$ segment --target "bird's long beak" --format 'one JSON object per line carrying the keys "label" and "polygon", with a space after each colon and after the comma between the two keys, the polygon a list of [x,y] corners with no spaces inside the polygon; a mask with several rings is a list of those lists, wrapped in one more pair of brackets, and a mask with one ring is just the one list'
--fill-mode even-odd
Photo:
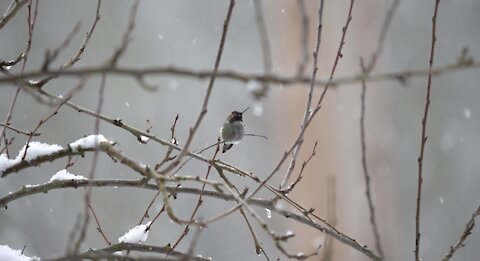
{"label": "bird's long beak", "polygon": [[241,112],[241,114],[242,114],[250,108],[251,107],[247,107],[246,109]]}

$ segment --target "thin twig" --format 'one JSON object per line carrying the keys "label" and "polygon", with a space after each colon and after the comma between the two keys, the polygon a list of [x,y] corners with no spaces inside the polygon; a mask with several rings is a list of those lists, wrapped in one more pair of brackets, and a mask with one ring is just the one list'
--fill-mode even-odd
{"label": "thin twig", "polygon": [[[58,70],[62,70],[70,68],[77,62],[81,59],[81,57],[85,50],[92,36],[97,24],[100,19],[100,14],[101,0],[98,0],[97,3],[96,11],[94,20],[91,27],[90,28],[86,35],[82,44],[74,56],[66,63],[61,66]],[[58,75],[53,74],[46,77],[42,79],[37,82],[35,82],[35,86],[39,87],[40,88],[42,87],[51,80],[57,77]]]}
{"label": "thin twig", "polygon": [[302,163],[301,169],[295,181],[288,187],[282,190],[285,194],[289,194],[302,179],[303,177],[303,175],[302,175],[305,168],[311,160],[316,154],[316,149],[318,142],[319,141],[316,141],[313,148],[311,153],[309,157]]}
{"label": "thin twig", "polygon": [[309,121],[311,121],[313,115],[311,106],[314,90],[314,82],[315,82],[318,69],[318,57],[319,49],[321,42],[322,29],[323,25],[323,20],[324,0],[321,0],[319,9],[318,14],[319,14],[318,21],[317,34],[316,45],[315,49],[313,53],[313,68],[311,77],[310,86],[309,92],[307,98],[306,107],[301,125],[300,126],[300,132],[296,142],[294,143],[296,144],[293,150],[292,157],[290,161],[289,166],[281,184],[279,188],[285,188],[294,169],[296,164],[296,160],[302,147],[304,134]]}
{"label": "thin twig", "polygon": [[29,136],[40,136],[40,133],[35,133],[23,131],[11,126],[11,125],[3,123],[0,123],[0,126],[4,127],[13,131],[14,131],[19,134],[23,134]]}
{"label": "thin twig", "polygon": [[[218,142],[217,145],[216,149],[210,163],[207,168],[207,172],[205,178],[207,181],[211,171],[212,165],[220,149],[220,142]],[[187,225],[184,229],[181,235],[175,242],[172,247],[172,250],[174,250],[185,236],[187,235],[190,229],[190,225]],[[203,203],[203,194],[200,194],[199,196],[196,204],[190,218],[192,220],[195,216],[200,207]],[[205,189],[205,184],[206,186],[205,182],[202,186],[201,190],[204,191]],[[220,141],[220,137],[219,136],[218,141]]]}
{"label": "thin twig", "polygon": [[108,61],[105,65],[109,67],[114,67],[117,63],[119,59],[125,52],[131,39],[131,35],[135,26],[135,20],[140,0],[136,0],[132,6],[130,10],[129,21],[128,19],[127,29],[124,34],[122,39],[121,44],[114,52],[112,56]]}
{"label": "thin twig", "polygon": [[342,50],[345,43],[345,41],[347,30],[352,19],[352,12],[355,0],[351,0],[347,18],[345,26],[342,29],[342,34],[340,42],[335,59],[333,66],[330,73],[329,79],[318,101],[317,106],[320,107],[329,87],[332,83],[334,75],[335,72],[338,64],[339,59],[343,57]]}
{"label": "thin twig", "polygon": [[[302,253],[294,254],[288,253],[286,249],[281,245],[281,241],[285,241],[286,237],[284,236],[277,236],[274,231],[270,229],[267,223],[252,209],[238,192],[231,182],[227,180],[223,173],[221,169],[217,168],[219,174],[225,181],[226,186],[225,187],[235,198],[241,207],[239,209],[243,208],[247,210],[257,222],[260,226],[272,239],[275,243],[275,245],[280,252],[290,259],[295,259],[302,260],[318,254],[319,248],[314,252],[307,254]],[[224,213],[232,213],[235,209],[229,210]],[[205,224],[208,224],[208,221],[205,221]]]}
{"label": "thin twig", "polygon": [[[420,154],[418,158],[418,180],[417,195],[416,204],[415,227],[415,248],[414,252],[416,261],[420,261],[420,240],[421,236],[420,231],[420,209],[422,192],[423,174],[423,162],[425,146],[427,139],[426,131],[430,99],[432,76],[430,73],[428,76],[427,90],[424,113],[422,121],[422,129],[420,145]],[[436,0],[432,20],[432,34],[429,65],[430,71],[433,66],[434,53],[435,49],[436,37],[436,24],[439,2],[440,4],[440,0]]]}
{"label": "thin twig", "polygon": [[442,260],[443,261],[447,261],[451,259],[451,258],[458,249],[465,246],[464,242],[472,232],[475,225],[475,218],[480,215],[480,205],[475,212],[472,215],[470,219],[467,223],[465,227],[465,229],[456,245],[450,247],[450,250]]}
{"label": "thin twig", "polygon": [[308,31],[309,27],[309,19],[307,13],[305,2],[305,0],[297,0],[297,4],[298,8],[301,18],[301,38],[302,54],[302,58],[297,71],[297,77],[302,77],[305,71],[307,65],[309,61],[309,56],[308,45],[309,35]]}
{"label": "thin twig", "polygon": [[[366,154],[366,141],[365,126],[366,96],[367,88],[365,79],[361,79],[362,90],[361,88],[361,105],[360,128],[361,139],[362,157],[362,165],[366,188],[365,192],[369,209],[370,222],[373,232],[375,242],[375,246],[379,254],[383,259],[384,253],[381,243],[380,235],[375,217],[375,211],[373,201],[371,194],[370,177],[368,169]],[[400,0],[394,0],[387,13],[380,32],[376,51],[373,53],[369,63],[366,67],[363,60],[364,59],[360,58],[360,65],[362,74],[368,76],[375,66],[383,51],[384,44],[389,27],[399,4]]]}
{"label": "thin twig", "polygon": [[26,4],[29,0],[12,0],[12,1],[9,7],[5,13],[0,19],[0,30],[9,22],[22,7],[22,6]]}
{"label": "thin twig", "polygon": [[[52,112],[44,118],[39,121],[36,126],[30,133],[37,133],[38,130],[46,123],[55,116],[57,115],[60,110],[62,106],[72,98],[74,93],[81,89],[85,84],[88,78],[87,74],[86,76],[82,77],[75,87],[67,94],[65,98],[62,98],[60,102]],[[29,148],[29,144],[33,138],[33,134],[32,136],[29,136],[26,145],[23,156],[22,155],[22,160],[24,160],[27,154]]]}
{"label": "thin twig", "polygon": [[[28,58],[31,48],[33,36],[33,32],[35,27],[36,21],[38,14],[38,8],[39,2],[37,1],[34,10],[33,17],[32,14],[32,6],[33,0],[30,0],[27,7],[28,7],[27,25],[28,31],[28,36],[27,45],[25,51],[18,57],[22,57],[23,61],[21,72],[22,75],[25,69]],[[14,108],[19,95],[20,90],[21,86],[17,85],[16,91],[10,105],[9,111],[4,122],[8,125],[12,117]],[[3,137],[5,141],[5,148],[8,156],[8,145],[7,139],[5,133],[5,127],[2,127],[0,131],[0,138]],[[22,2],[24,3],[14,1],[17,2],[15,7],[21,7],[26,1]],[[14,11],[13,16],[16,11]],[[0,26],[0,28],[4,26]]]}
{"label": "thin twig", "polygon": [[[366,154],[366,141],[365,126],[366,96],[367,88],[365,79],[361,79],[362,90],[361,88],[361,105],[360,128],[361,139],[362,159],[362,165],[366,188],[365,192],[369,209],[370,222],[373,232],[375,242],[375,246],[379,254],[383,259],[384,253],[381,243],[380,235],[375,217],[375,211],[373,201],[371,194],[370,177],[368,169]],[[400,2],[399,0],[394,0],[385,17],[385,19],[382,25],[378,40],[376,51],[373,53],[369,63],[366,67],[362,58],[360,58],[360,65],[362,74],[368,76],[375,67],[376,64],[383,51],[384,44],[389,27]]]}
{"label": "thin twig", "polygon": [[[84,204],[83,223],[79,235],[79,237],[75,245],[73,252],[73,254],[77,254],[79,250],[81,245],[85,239],[88,226],[90,220],[90,216],[87,208],[91,205],[92,186],[87,186],[84,197]],[[104,95],[106,86],[106,75],[102,75],[99,92],[98,104],[97,105],[96,113],[100,114],[102,111],[104,99]],[[94,153],[90,173],[88,179],[93,180],[95,176],[98,161],[99,153],[99,149],[93,151]],[[95,118],[94,128],[94,132],[97,136],[100,132],[100,119]],[[95,145],[97,142],[95,140]],[[95,137],[98,139],[98,136]]]}
{"label": "thin twig", "polygon": [[[256,22],[261,42],[262,53],[263,57],[264,68],[264,72],[267,76],[272,72],[272,57],[268,32],[264,17],[264,13],[262,3],[263,0],[253,0],[253,4]],[[269,86],[267,82],[263,82],[261,88],[253,93],[256,99],[260,99],[266,96]]]}
{"label": "thin twig", "polygon": [[366,74],[370,73],[374,68],[377,62],[383,51],[383,48],[387,33],[394,16],[395,13],[399,5],[400,1],[401,0],[394,0],[386,15],[385,19],[382,25],[378,40],[377,47],[376,51],[373,53],[371,59],[369,63],[365,68]]}
{"label": "thin twig", "polygon": [[97,230],[101,235],[104,239],[108,245],[112,245],[111,241],[109,241],[102,229],[99,221],[97,217],[95,212],[91,206],[92,205],[88,205],[88,207],[91,211],[93,215],[97,225]]}
{"label": "thin twig", "polygon": [[[336,197],[337,189],[335,176],[332,175],[327,177],[327,215],[328,219],[332,226],[337,226],[337,219],[336,206],[337,208]],[[333,242],[330,237],[327,236],[324,243],[325,247],[324,246],[325,252],[324,250],[322,261],[331,261],[334,253],[333,248]]]}
{"label": "thin twig", "polygon": [[86,48],[86,47],[89,42],[98,22],[100,19],[100,14],[101,0],[98,0],[97,3],[96,11],[94,20],[91,27],[87,33],[83,43],[82,44],[75,55],[74,55],[70,61],[61,66],[61,69],[66,69],[72,67],[75,63],[79,61]]}
{"label": "thin twig", "polygon": [[[156,164],[154,169],[156,171],[161,167],[167,162],[175,159],[177,157],[175,156],[171,156],[173,149],[172,147],[168,147],[167,151],[164,157],[160,162]],[[175,145],[178,145],[177,138],[176,140],[175,134],[175,130],[176,126],[179,116],[179,114],[177,114],[175,118],[174,122],[170,129],[171,131],[171,137],[170,142]],[[141,141],[141,138],[139,138],[139,141]]]}
{"label": "thin twig", "polygon": [[[367,160],[367,152],[365,128],[366,97],[367,87],[365,81],[362,81],[361,98],[361,105],[360,126],[361,148],[361,157],[363,173],[364,178],[366,187],[365,192],[368,204],[369,212],[369,218],[370,222],[373,232],[375,243],[376,250],[377,250],[379,254],[383,259],[384,255],[383,249],[381,243],[380,235],[376,221],[375,216],[375,210],[371,193],[371,189],[370,176],[368,169]],[[363,73],[366,73],[366,69],[362,57],[360,60],[360,66]]]}
{"label": "thin twig", "polygon": [[223,52],[230,21],[235,3],[235,0],[230,0],[230,2],[227,13],[223,28],[222,34],[218,49],[214,67],[213,72],[211,76],[200,113],[193,127],[190,128],[188,137],[183,148],[175,160],[162,170],[160,171],[163,175],[169,172],[178,165],[184,156],[188,154],[188,150],[193,138],[203,119],[207,112],[207,108],[210,97],[215,81],[218,70]]}
{"label": "thin twig", "polygon": [[47,51],[45,57],[45,59],[42,66],[43,70],[48,71],[48,69],[50,65],[58,56],[70,43],[71,41],[78,32],[80,28],[81,23],[79,22],[78,22],[60,45],[52,51]]}

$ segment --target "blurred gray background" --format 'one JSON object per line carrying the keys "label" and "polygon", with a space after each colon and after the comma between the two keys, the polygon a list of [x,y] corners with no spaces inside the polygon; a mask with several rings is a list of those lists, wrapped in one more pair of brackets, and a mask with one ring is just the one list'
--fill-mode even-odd
{"label": "blurred gray background", "polygon": [[[425,158],[421,229],[421,257],[425,260],[439,260],[458,239],[467,221],[480,202],[480,138],[480,96],[478,69],[469,69],[441,75],[433,80]],[[404,84],[394,81],[368,83],[366,127],[368,156],[378,223],[388,261],[413,259],[418,156],[427,80],[425,76],[410,79]],[[327,217],[327,190],[335,190],[337,225],[340,230],[373,248],[373,239],[370,227],[360,157],[360,83],[354,83],[330,90],[320,112],[308,132],[299,161],[307,159],[315,141],[319,141],[318,152],[305,172],[305,178],[290,196],[306,207],[315,207],[319,216]],[[308,90],[305,86],[271,85],[266,99],[256,100],[248,90],[246,83],[217,79],[206,115],[191,148],[200,149],[215,142],[221,125],[231,111],[253,107],[243,118],[250,132],[268,136],[268,142],[251,136],[219,158],[265,178],[298,135]],[[195,69],[212,69],[229,1],[141,1],[132,40],[118,66],[142,68],[171,65]],[[208,81],[173,76],[149,77],[148,82],[160,87],[154,94],[140,88],[135,81],[127,77],[108,75],[103,114],[122,119],[124,123],[145,130],[151,121],[153,134],[166,139],[170,137],[170,127],[176,115],[180,114],[176,135],[181,146],[199,113]],[[39,194],[12,202],[7,210],[0,210],[0,243],[20,250],[26,245],[26,254],[47,257],[63,255],[77,215],[83,211],[83,189],[66,189]],[[431,40],[431,18],[435,1],[402,0],[386,39],[384,50],[375,70],[375,74],[427,67]],[[80,32],[53,65],[61,65],[76,52],[93,20],[97,1],[72,1],[42,0],[26,71],[38,70],[43,62],[45,51],[55,49],[79,21],[83,22]],[[456,61],[465,45],[475,59],[479,57],[480,25],[480,2],[475,0],[441,1],[437,29],[436,66]],[[300,60],[300,19],[296,0],[279,1],[267,0],[263,2],[272,49],[274,74],[293,77]],[[380,29],[391,1],[365,0],[356,3],[336,77],[352,76],[360,71],[358,63],[360,55],[368,59],[375,50]],[[262,54],[252,1],[237,1],[225,47],[220,68],[256,73],[263,72]],[[112,188],[93,190],[93,206],[109,239],[114,242],[138,222],[155,192],[136,189]],[[252,240],[238,212],[210,226],[202,233],[196,252],[217,260],[264,260],[255,254]],[[76,67],[97,66],[107,59],[119,45],[126,27],[132,1],[102,1],[101,17],[87,50]],[[40,130],[39,141],[65,145],[94,131],[94,119],[65,107]],[[326,1],[322,42],[319,61],[319,78],[326,78],[330,71],[347,14],[349,1]],[[119,148],[132,158],[153,165],[164,157],[165,148],[153,142],[143,145],[123,130],[101,122],[101,134],[119,143]],[[256,208],[279,234],[291,229],[298,235],[286,245],[291,252],[309,252],[325,240],[323,234],[276,215],[267,220],[265,210]],[[24,50],[27,38],[26,7],[0,31],[0,59],[12,59]],[[44,183],[66,164],[66,160],[59,160],[9,176],[0,181],[0,197],[18,189],[23,185]],[[14,111],[13,126],[25,130],[32,130],[40,120],[52,112],[53,108],[38,103],[28,94],[22,92]],[[183,228],[163,217],[154,225],[146,244],[164,245],[177,239]],[[97,178],[137,178],[137,174],[101,155],[96,174]],[[91,109],[96,108],[100,79],[96,76],[90,78],[85,86],[71,101]],[[480,234],[476,228],[464,248],[458,251],[453,260],[477,260],[479,252]],[[232,206],[231,202],[206,199],[198,215],[205,218],[216,215]],[[77,84],[77,78],[60,78],[50,82],[45,88],[56,94],[65,94]],[[361,254],[340,243],[334,243],[334,260],[366,260]],[[306,1],[310,22],[309,54],[313,50],[319,1]],[[6,117],[15,89],[13,85],[2,84],[0,88],[0,117]],[[196,197],[180,195],[174,209],[182,218],[190,215]],[[91,222],[84,248],[102,248],[105,244]],[[78,158],[69,172],[85,176],[89,174],[92,157]],[[285,260],[259,227],[254,225],[270,258]],[[208,166],[193,160],[180,173],[187,175],[204,175]],[[14,157],[27,140],[18,134],[10,149]],[[327,176],[336,178],[336,188],[327,188]],[[233,178],[240,187],[253,185],[246,180]],[[0,10],[5,11],[11,1],[0,1]],[[278,185],[286,168],[270,183]],[[189,241],[184,241],[178,250],[187,250]],[[157,201],[154,208],[158,210],[163,202]],[[305,74],[311,75],[311,62]],[[19,73],[19,65],[11,70]],[[320,255],[310,260],[322,260]]]}

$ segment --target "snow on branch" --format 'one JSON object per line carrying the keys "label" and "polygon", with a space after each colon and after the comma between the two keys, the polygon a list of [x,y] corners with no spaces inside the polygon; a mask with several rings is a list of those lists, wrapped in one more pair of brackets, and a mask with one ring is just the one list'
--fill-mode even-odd
{"label": "snow on branch", "polygon": [[35,257],[30,257],[23,255],[21,250],[15,250],[6,245],[0,245],[0,260],[19,261],[29,261],[40,260],[39,258]]}
{"label": "snow on branch", "polygon": [[147,240],[149,233],[148,227],[151,223],[152,222],[148,222],[148,223],[140,225],[138,225],[131,229],[126,233],[118,239],[119,243],[139,243],[144,242]]}

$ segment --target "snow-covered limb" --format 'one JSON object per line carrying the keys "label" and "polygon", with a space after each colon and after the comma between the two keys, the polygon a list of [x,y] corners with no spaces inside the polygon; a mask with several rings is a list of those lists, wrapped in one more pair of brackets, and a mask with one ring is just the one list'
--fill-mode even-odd
{"label": "snow-covered limb", "polygon": [[30,257],[23,255],[21,250],[15,250],[11,248],[7,245],[0,245],[0,260],[17,261],[26,261],[41,260],[37,257]]}
{"label": "snow-covered limb", "polygon": [[[103,135],[99,134],[100,135],[91,135],[69,144],[67,148],[63,148],[62,146],[55,144],[50,144],[34,141],[28,142],[28,149],[26,145],[21,149],[15,159],[9,159],[6,154],[0,154],[0,169],[1,177],[5,177],[10,173],[19,171],[25,168],[38,165],[47,161],[51,161],[69,155],[82,155],[84,151],[89,151],[93,150],[103,143],[107,142],[112,145],[112,142],[108,141]],[[24,159],[25,150],[27,149],[27,152]]]}
{"label": "snow-covered limb", "polygon": [[119,243],[138,243],[145,242],[148,237],[149,233],[149,229],[148,231],[147,228],[151,223],[152,222],[148,222],[148,223],[140,225],[138,225],[131,229],[121,237],[118,239]]}
{"label": "snow-covered limb", "polygon": [[49,182],[55,181],[58,180],[85,180],[87,179],[83,176],[79,175],[75,175],[69,172],[65,169],[58,171],[57,173],[52,176]]}
{"label": "snow-covered limb", "polygon": [[[137,251],[141,253],[153,253],[162,255],[166,255],[177,258],[171,260],[181,260],[204,261],[210,261],[213,259],[203,257],[199,255],[192,255],[171,249],[171,247],[167,246],[159,246],[149,245],[130,243],[117,243],[102,249],[90,250],[76,256],[67,256],[59,258],[49,260],[54,261],[70,261],[76,258],[83,260],[118,260],[120,256],[121,251]],[[161,256],[157,256],[154,260],[163,260]]]}
{"label": "snow-covered limb", "polygon": [[39,157],[51,154],[59,151],[63,149],[63,147],[59,145],[55,144],[48,144],[35,141],[31,141],[33,142],[28,143],[28,150],[26,145],[21,149],[15,159],[9,159],[6,154],[0,154],[0,173],[12,166],[17,164],[21,162],[26,150],[27,149],[27,153],[25,156],[24,161],[30,161]]}
{"label": "snow-covered limb", "polygon": [[110,142],[101,134],[97,134],[99,135],[91,135],[87,136],[69,144],[70,148],[75,152],[79,150],[80,149],[91,149],[97,146],[102,142]]}

